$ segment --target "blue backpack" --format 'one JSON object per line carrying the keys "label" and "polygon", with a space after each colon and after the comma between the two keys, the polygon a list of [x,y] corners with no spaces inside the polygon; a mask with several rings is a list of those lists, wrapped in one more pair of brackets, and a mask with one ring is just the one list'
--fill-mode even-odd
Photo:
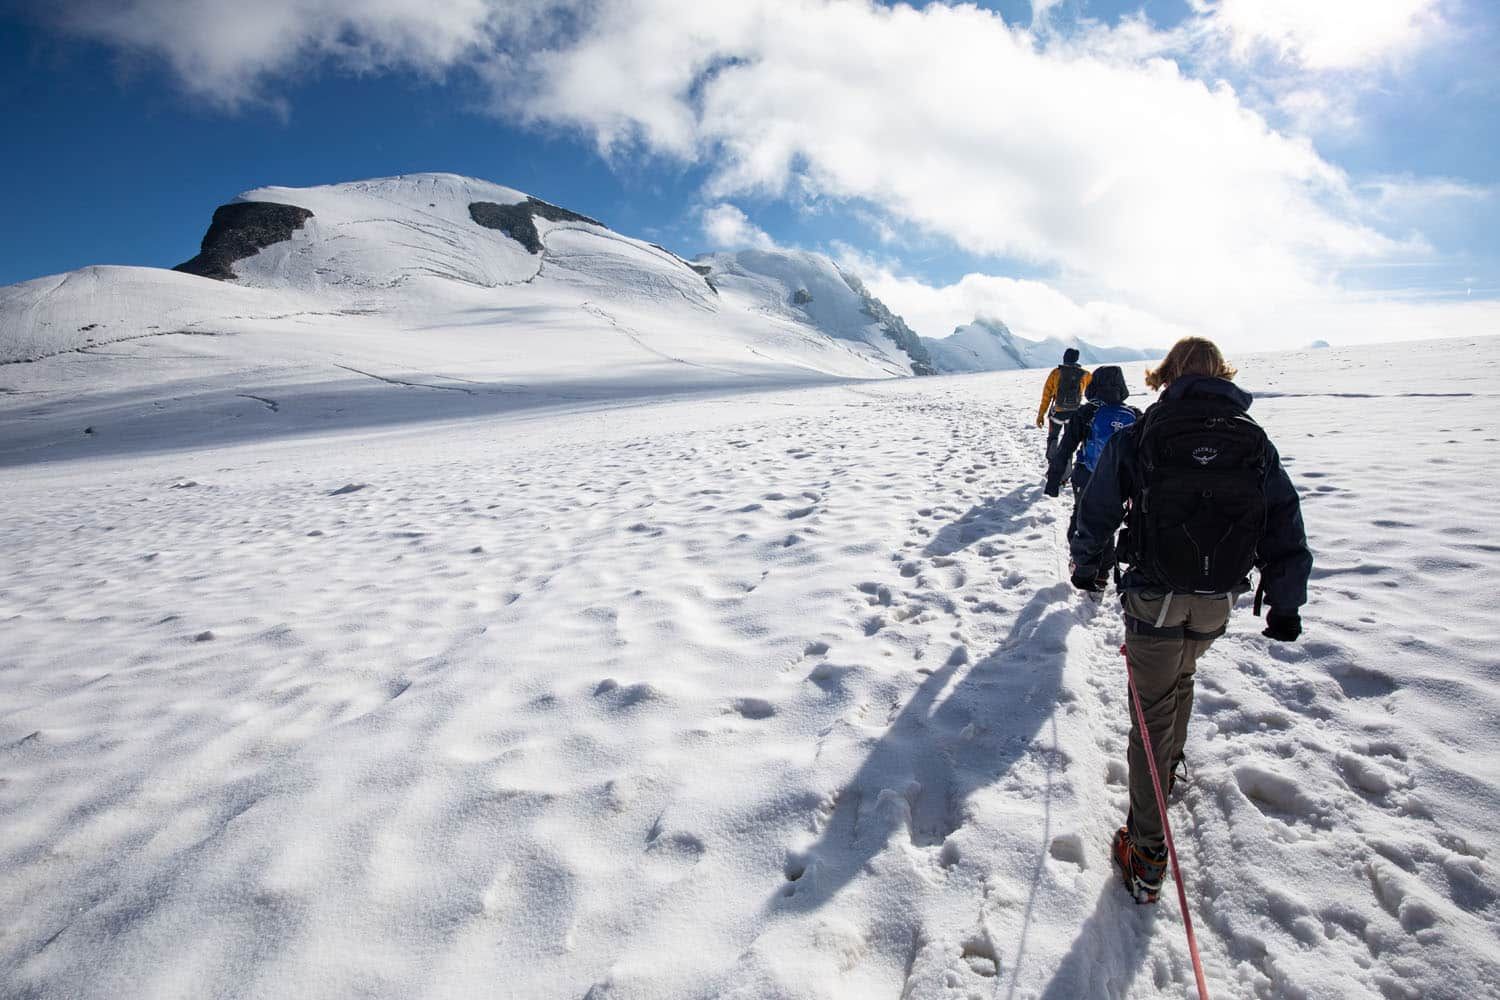
{"label": "blue backpack", "polygon": [[1097,410],[1091,423],[1088,437],[1081,452],[1079,461],[1091,472],[1095,469],[1106,443],[1113,434],[1135,422],[1136,414],[1128,407],[1118,404],[1103,404]]}

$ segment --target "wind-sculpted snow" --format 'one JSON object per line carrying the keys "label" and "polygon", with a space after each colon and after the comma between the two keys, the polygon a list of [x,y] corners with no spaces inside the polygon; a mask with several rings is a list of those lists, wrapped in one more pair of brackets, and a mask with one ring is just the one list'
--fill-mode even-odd
{"label": "wind-sculpted snow", "polygon": [[[80,1000],[215,996],[629,998],[662,997],[1172,997],[1190,996],[1192,977],[1175,902],[1137,908],[1117,885],[1105,848],[1124,811],[1125,692],[1118,616],[1066,587],[1066,501],[1042,497],[1042,436],[1030,427],[1040,372],[727,393],[714,371],[681,399],[554,383],[550,390],[440,368],[457,335],[439,331],[411,353],[354,359],[321,391],[248,379],[241,363],[205,362],[196,346],[264,351],[260,337],[160,338],[0,370],[0,500],[6,513],[0,604],[0,996]],[[1271,645],[1243,608],[1200,666],[1186,782],[1172,813],[1214,997],[1467,998],[1500,995],[1495,857],[1500,847],[1500,638],[1485,582],[1500,570],[1500,507],[1475,459],[1497,446],[1499,348],[1492,341],[1236,359],[1300,491],[1318,564],[1301,644]],[[602,305],[589,343],[637,358],[630,334],[666,354],[681,348],[618,305]]]}

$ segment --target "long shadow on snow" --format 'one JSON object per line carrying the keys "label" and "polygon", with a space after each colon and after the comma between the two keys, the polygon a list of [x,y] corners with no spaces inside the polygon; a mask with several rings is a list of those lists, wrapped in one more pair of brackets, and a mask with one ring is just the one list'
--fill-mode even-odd
{"label": "long shadow on snow", "polygon": [[[944,692],[965,667],[965,658],[956,655],[925,679],[879,739],[874,741],[864,762],[843,788],[817,844],[788,860],[787,882],[767,905],[774,912],[812,911],[831,899],[899,835],[917,846],[939,845],[963,823],[965,802],[975,791],[994,784],[1028,755],[1040,758],[1044,767],[1052,749],[1036,745],[1036,736],[1057,706],[1066,654],[1065,638],[1078,618],[1067,602],[1069,587],[1055,585],[1038,592],[1022,610],[1008,638],[968,670],[944,698]],[[962,734],[972,724],[974,729],[968,739]]]}
{"label": "long shadow on snow", "polygon": [[923,550],[926,556],[947,556],[963,549],[984,538],[1002,534],[1013,534],[1034,526],[1029,517],[1042,497],[1042,485],[1031,483],[1018,486],[1006,495],[976,504],[956,520],[943,526]]}
{"label": "long shadow on snow", "polygon": [[206,384],[184,381],[65,397],[55,392],[38,403],[0,413],[0,468],[88,458],[113,458],[358,431],[384,431],[418,427],[424,424],[481,421],[526,413],[602,411],[670,400],[717,399],[860,381],[813,372],[737,377],[694,372],[670,378],[658,370],[593,379],[540,379],[512,382],[467,381],[428,373],[398,373],[407,383],[392,382],[351,369],[347,379],[274,385],[235,375]]}
{"label": "long shadow on snow", "polygon": [[1102,985],[1106,983],[1111,996],[1126,996],[1148,953],[1156,915],[1156,906],[1139,906],[1125,893],[1118,879],[1111,877],[1101,890],[1094,912],[1081,927],[1078,935],[1041,995],[1041,1000],[1065,1000],[1102,995]]}

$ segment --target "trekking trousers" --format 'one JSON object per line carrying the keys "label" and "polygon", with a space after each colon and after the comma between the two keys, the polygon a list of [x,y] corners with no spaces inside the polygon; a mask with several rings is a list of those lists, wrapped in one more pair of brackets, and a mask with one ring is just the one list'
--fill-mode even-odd
{"label": "trekking trousers", "polygon": [[1048,438],[1046,450],[1046,457],[1050,461],[1063,429],[1077,410],[1057,410],[1053,409],[1048,422]]}
{"label": "trekking trousers", "polygon": [[[1067,540],[1071,542],[1076,533],[1082,496],[1092,475],[1091,471],[1080,464],[1074,467],[1071,478],[1074,502],[1066,534]],[[1107,538],[1099,560],[1099,567],[1101,574],[1106,574],[1116,565],[1116,537],[1112,534]]]}
{"label": "trekking trousers", "polygon": [[[1126,592],[1122,599],[1126,621],[1126,651],[1137,688],[1164,793],[1177,760],[1183,756],[1192,705],[1197,661],[1226,627],[1233,600],[1229,595],[1164,594],[1150,590]],[[1130,811],[1126,822],[1133,841],[1154,852],[1164,851],[1164,830],[1135,714],[1127,691],[1126,704],[1131,723],[1128,752]]]}

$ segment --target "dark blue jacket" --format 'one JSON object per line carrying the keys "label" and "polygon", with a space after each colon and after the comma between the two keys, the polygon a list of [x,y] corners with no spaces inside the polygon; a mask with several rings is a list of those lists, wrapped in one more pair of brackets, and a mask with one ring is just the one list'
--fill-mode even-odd
{"label": "dark blue jacket", "polygon": [[[1267,527],[1258,547],[1257,558],[1268,604],[1280,611],[1293,611],[1306,603],[1312,557],[1307,544],[1298,496],[1272,445],[1264,485],[1267,508]],[[1072,555],[1079,572],[1098,568],[1107,540],[1111,540],[1124,518],[1126,502],[1135,495],[1140,473],[1135,443],[1140,422],[1112,435],[1081,498],[1076,531],[1071,543]],[[1186,375],[1170,383],[1161,400],[1174,400],[1193,395],[1223,396],[1247,411],[1254,397],[1225,379]],[[1161,586],[1138,568],[1131,568],[1121,580],[1121,589],[1130,590]]]}

